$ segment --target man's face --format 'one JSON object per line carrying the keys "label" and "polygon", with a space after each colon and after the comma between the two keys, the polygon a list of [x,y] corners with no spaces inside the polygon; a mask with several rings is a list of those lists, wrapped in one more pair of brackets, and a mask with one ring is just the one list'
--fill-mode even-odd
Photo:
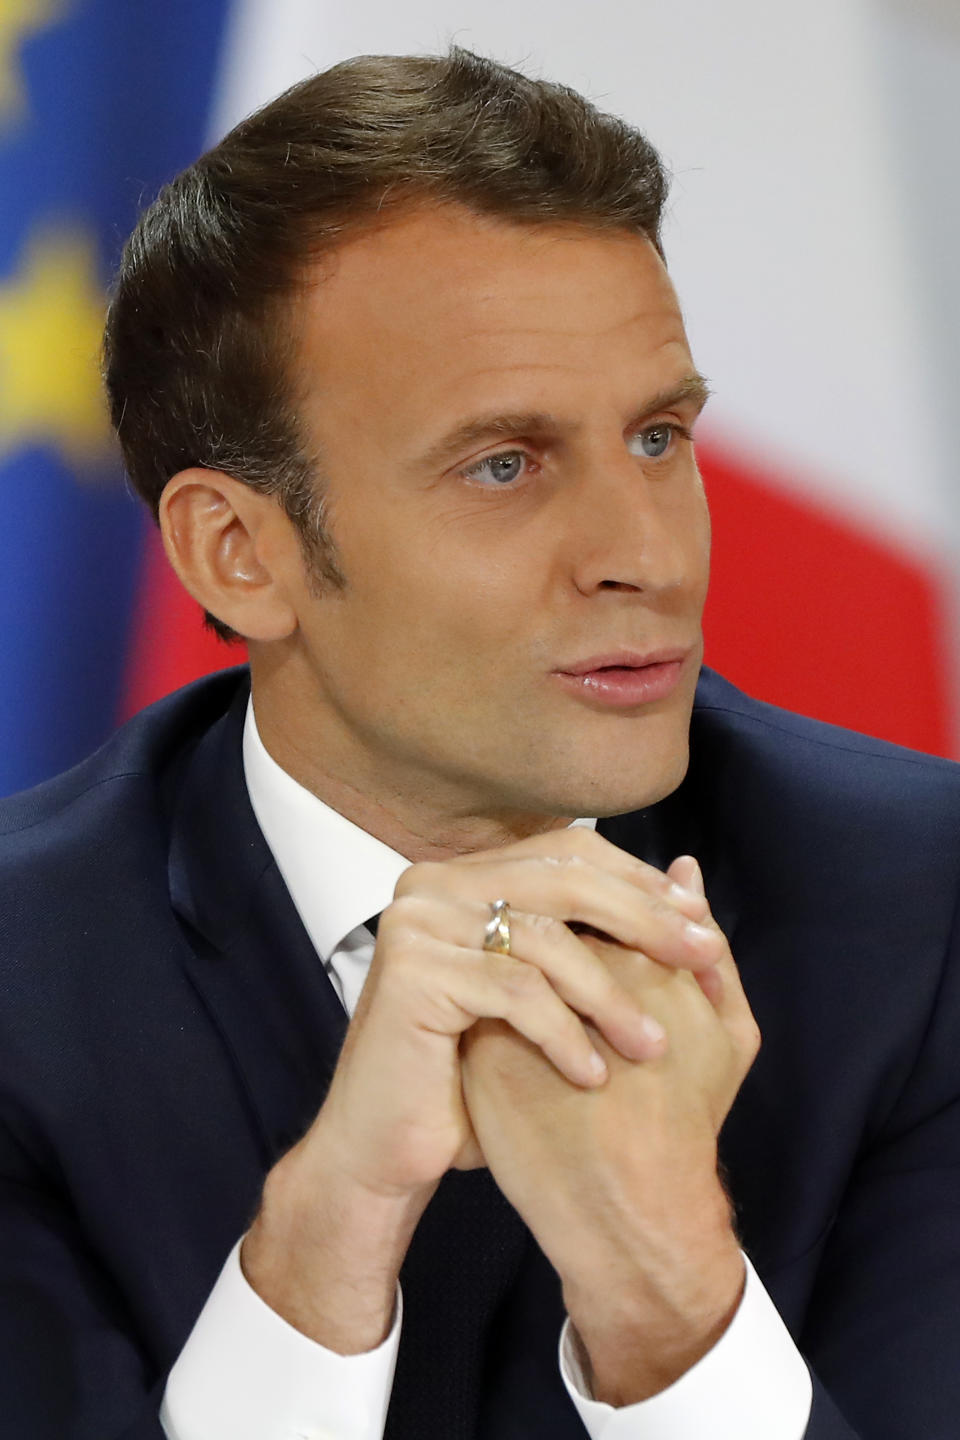
{"label": "man's face", "polygon": [[707,582],[710,524],[688,433],[704,400],[674,292],[656,251],[644,238],[571,226],[517,225],[439,206],[420,208],[348,243],[324,267],[303,311],[301,422],[323,471],[328,521],[346,587],[318,594],[305,577],[295,588],[297,703],[316,763],[388,807],[410,796],[448,816],[617,814],[659,798],[678,785],[687,764],[687,732],[701,650],[700,620]]}

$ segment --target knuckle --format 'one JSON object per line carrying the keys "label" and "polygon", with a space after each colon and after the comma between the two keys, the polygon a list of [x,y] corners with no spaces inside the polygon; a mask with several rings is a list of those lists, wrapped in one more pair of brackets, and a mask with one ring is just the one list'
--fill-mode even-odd
{"label": "knuckle", "polygon": [[568,854],[583,854],[592,853],[596,843],[599,838],[594,830],[583,826],[569,825],[552,833],[552,837],[558,844],[561,850]]}
{"label": "knuckle", "polygon": [[416,887],[416,873],[419,866],[413,865],[402,872],[396,883],[393,894],[395,902],[409,893]]}
{"label": "knuckle", "polygon": [[645,913],[650,923],[654,924],[669,943],[684,942],[686,938],[686,926],[689,922],[689,917],[675,906],[667,894],[642,890],[641,894]]}
{"label": "knuckle", "polygon": [[609,843],[591,827],[579,826],[574,825],[567,828],[567,833],[570,837],[575,853],[590,857],[603,853],[609,847]]}
{"label": "knuckle", "polygon": [[731,1049],[737,1062],[745,1073],[750,1069],[759,1052],[762,1042],[762,1036],[759,1028],[755,1022],[750,1019],[738,1025],[730,1036]]}
{"label": "knuckle", "polygon": [[530,925],[545,941],[556,944],[564,943],[569,937],[570,932],[564,922],[553,916],[549,915],[538,914],[530,917]]}
{"label": "knuckle", "polygon": [[587,856],[575,853],[561,857],[559,861],[562,883],[568,901],[579,902],[590,897],[593,892],[595,883],[591,878],[596,875],[596,868]]}
{"label": "knuckle", "polygon": [[420,896],[412,892],[397,896],[382,913],[379,925],[378,933],[381,937],[385,934],[392,939],[399,939],[407,933],[417,931],[422,925],[425,908],[424,902]]}
{"label": "knuckle", "polygon": [[672,892],[675,882],[663,871],[645,862],[638,860],[636,873],[638,878],[655,893],[659,896],[667,897]]}
{"label": "knuckle", "polygon": [[568,853],[565,853],[558,857],[558,863],[564,871],[575,873],[585,868],[587,862],[587,858],[584,854],[577,850],[573,850]]}
{"label": "knuckle", "polygon": [[548,983],[540,971],[533,966],[522,962],[514,962],[510,964],[502,964],[499,968],[499,978],[501,987],[511,999],[522,1002],[539,1001],[542,997],[545,990],[550,988]]}
{"label": "knuckle", "polygon": [[422,861],[409,866],[401,875],[397,882],[394,892],[395,899],[433,888],[436,880],[436,873],[441,867],[438,862]]}

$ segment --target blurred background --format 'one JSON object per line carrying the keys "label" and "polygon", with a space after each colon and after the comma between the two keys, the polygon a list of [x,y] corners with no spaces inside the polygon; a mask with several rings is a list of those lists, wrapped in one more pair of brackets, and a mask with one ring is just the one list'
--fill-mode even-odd
{"label": "blurred background", "polygon": [[937,754],[960,754],[960,490],[954,433],[960,365],[960,3],[956,0],[806,0],[802,7],[759,0],[591,0],[552,0],[135,0],[0,0],[0,794],[32,783],[78,760],[135,709],[198,674],[244,657],[211,638],[168,572],[151,525],[127,492],[100,398],[96,359],[106,293],[124,235],[159,186],[244,114],[303,75],[359,52],[437,51],[452,40],[574,87],[644,129],[675,175],[666,245],[699,365],[715,389],[698,446],[715,522],[714,580],[707,618],[707,660],[754,695]]}

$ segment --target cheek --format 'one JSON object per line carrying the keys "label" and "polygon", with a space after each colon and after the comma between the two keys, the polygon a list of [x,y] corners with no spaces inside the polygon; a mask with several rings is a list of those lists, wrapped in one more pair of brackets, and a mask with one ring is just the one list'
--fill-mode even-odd
{"label": "cheek", "polygon": [[399,625],[415,628],[421,640],[438,644],[499,642],[515,629],[531,602],[526,590],[531,569],[529,555],[506,554],[507,547],[494,541],[468,546],[427,541],[417,556],[410,556],[399,568],[394,562],[372,577],[366,605],[382,625],[392,631]]}
{"label": "cheek", "polygon": [[692,498],[690,519],[688,531],[690,538],[689,561],[691,576],[695,576],[698,582],[698,587],[705,593],[710,568],[712,528],[708,504],[702,482],[698,473]]}
{"label": "cheek", "polygon": [[523,602],[510,589],[510,569],[475,553],[451,555],[425,544],[417,554],[405,550],[344,565],[346,588],[339,594],[322,600],[313,627],[315,643],[346,665],[362,658],[386,679],[417,667],[420,685],[432,689],[449,682],[460,668],[470,668],[479,656],[503,645],[516,628]]}
{"label": "cheek", "polygon": [[700,479],[699,490],[701,517],[701,533],[705,564],[709,564],[710,553],[712,541],[712,521],[709,506],[704,488]]}

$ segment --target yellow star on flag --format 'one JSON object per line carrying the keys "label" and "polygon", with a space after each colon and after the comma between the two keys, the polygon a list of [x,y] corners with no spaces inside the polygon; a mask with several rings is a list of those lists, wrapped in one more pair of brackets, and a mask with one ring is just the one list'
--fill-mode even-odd
{"label": "yellow star on flag", "polygon": [[64,8],[65,0],[0,0],[0,127],[7,125],[24,109],[24,91],[15,60],[15,54],[26,35],[45,27],[58,17]]}
{"label": "yellow star on flag", "polygon": [[96,248],[90,237],[79,231],[36,231],[26,248],[18,272],[0,282],[0,461],[16,449],[38,444],[57,448],[71,464],[88,465],[110,453],[111,433],[100,382],[98,361],[106,299],[98,279]]}

